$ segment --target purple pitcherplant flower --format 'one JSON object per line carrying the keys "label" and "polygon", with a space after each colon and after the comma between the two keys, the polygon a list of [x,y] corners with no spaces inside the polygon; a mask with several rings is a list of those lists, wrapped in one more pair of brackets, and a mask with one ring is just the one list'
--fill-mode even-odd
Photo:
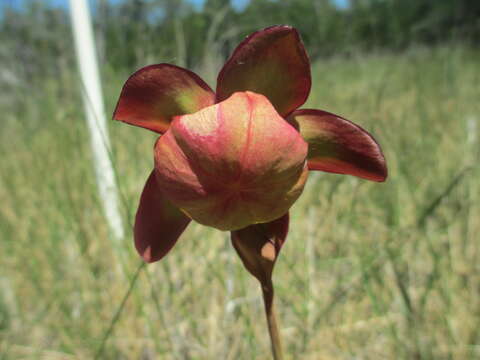
{"label": "purple pitcherplant flower", "polygon": [[159,260],[168,253],[191,220],[222,230],[231,231],[233,244],[248,270],[262,282],[270,278],[274,263],[288,233],[289,209],[301,194],[310,169],[352,175],[375,181],[385,181],[387,174],[385,160],[379,146],[370,134],[358,126],[339,116],[317,109],[298,109],[307,99],[311,86],[310,64],[298,32],[290,26],[273,26],[251,34],[236,49],[219,73],[215,92],[198,76],[188,70],[169,64],[152,65],[140,69],[127,80],[122,90],[113,118],[161,134],[154,147],[155,167],[147,181],[141,197],[134,228],[135,246],[147,263]]}

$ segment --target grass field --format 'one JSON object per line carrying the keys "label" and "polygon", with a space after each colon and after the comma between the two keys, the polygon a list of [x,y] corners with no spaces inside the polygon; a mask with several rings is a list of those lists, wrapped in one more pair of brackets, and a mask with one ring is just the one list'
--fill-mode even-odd
{"label": "grass field", "polygon": [[[389,168],[389,180],[381,185],[350,177],[321,173],[311,175],[303,195],[292,209],[291,232],[276,267],[277,306],[287,359],[480,359],[480,188],[478,160],[480,155],[480,52],[451,47],[432,50],[416,49],[400,55],[371,55],[317,62],[313,67],[313,91],[307,105],[338,113],[371,131],[383,147]],[[152,150],[155,134],[119,123],[109,124],[127,234],[120,248],[113,248],[96,193],[87,134],[75,78],[70,68],[63,68],[56,79],[19,85],[1,95],[2,129],[0,133],[0,359],[158,359],[270,359],[270,347],[258,285],[243,268],[230,245],[228,234],[196,225],[190,226],[175,249],[161,262],[138,269],[141,263],[132,244],[131,226],[140,192],[152,166]],[[104,74],[107,109],[111,112],[126,74],[114,74],[107,69]]]}

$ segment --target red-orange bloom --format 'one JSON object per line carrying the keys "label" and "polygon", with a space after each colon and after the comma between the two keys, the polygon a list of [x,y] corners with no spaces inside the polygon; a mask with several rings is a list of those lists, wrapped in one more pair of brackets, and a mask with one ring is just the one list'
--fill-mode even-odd
{"label": "red-orange bloom", "polygon": [[310,64],[300,37],[294,28],[287,26],[273,26],[251,34],[236,49],[219,74],[215,94],[205,82],[192,72],[169,64],[147,66],[134,73],[124,85],[113,118],[163,134],[154,147],[155,168],[148,179],[142,194],[136,217],[134,232],[136,249],[147,262],[157,261],[167,254],[191,220],[223,230],[232,231],[232,241],[250,272],[257,264],[242,256],[242,240],[248,246],[254,237],[265,239],[267,244],[260,249],[263,258],[275,260],[288,232],[288,210],[302,192],[309,170],[316,170],[353,175],[373,181],[384,181],[387,175],[385,161],[379,145],[365,130],[341,117],[321,110],[305,109],[296,110],[307,100],[311,85]]}

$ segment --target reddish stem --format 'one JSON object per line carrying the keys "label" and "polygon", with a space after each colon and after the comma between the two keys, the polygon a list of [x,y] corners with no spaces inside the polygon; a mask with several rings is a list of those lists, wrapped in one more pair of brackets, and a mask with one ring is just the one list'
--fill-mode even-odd
{"label": "reddish stem", "polygon": [[283,356],[281,344],[280,334],[278,328],[275,312],[274,301],[274,293],[273,284],[270,280],[262,284],[261,284],[266,316],[270,338],[273,357],[274,360],[283,360]]}

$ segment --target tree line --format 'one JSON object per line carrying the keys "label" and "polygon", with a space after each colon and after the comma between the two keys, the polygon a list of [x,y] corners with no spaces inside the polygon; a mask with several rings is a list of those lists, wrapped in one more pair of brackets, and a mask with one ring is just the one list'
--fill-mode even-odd
{"label": "tree line", "polygon": [[[121,1],[97,0],[93,13],[99,54],[102,63],[114,70],[131,70],[146,64],[165,61],[188,67],[205,66],[223,60],[244,36],[258,29],[274,24],[289,24],[298,28],[312,58],[325,57],[377,50],[401,51],[415,44],[430,46],[447,42],[461,42],[477,46],[480,40],[480,0],[350,0],[348,7],[338,7],[333,0],[252,0],[241,10],[234,8],[229,0],[207,0],[200,10],[188,0],[125,0]],[[60,68],[70,68],[73,60],[73,52],[67,8],[49,6],[47,2],[40,0],[30,0],[21,7],[3,5],[0,18],[0,61],[5,67],[12,66],[16,75],[33,78],[39,74],[54,74]],[[0,82],[5,75],[0,69]]]}

